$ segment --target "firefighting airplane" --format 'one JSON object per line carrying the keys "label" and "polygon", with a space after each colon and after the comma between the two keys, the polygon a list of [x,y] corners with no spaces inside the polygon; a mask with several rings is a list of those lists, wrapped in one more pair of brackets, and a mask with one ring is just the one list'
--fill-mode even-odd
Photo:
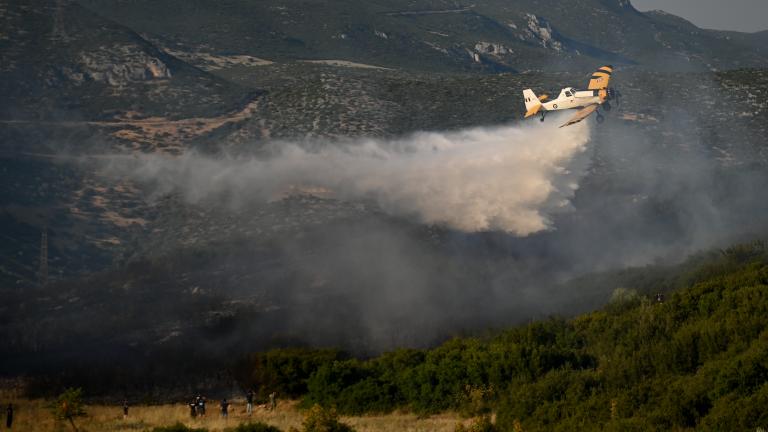
{"label": "firefighting airplane", "polygon": [[530,88],[523,91],[527,111],[524,118],[528,118],[538,114],[543,123],[547,111],[554,111],[579,108],[581,109],[567,122],[560,127],[568,126],[582,121],[594,112],[598,112],[596,119],[598,123],[604,122],[604,116],[597,110],[601,107],[606,111],[610,111],[612,107],[609,101],[614,100],[619,104],[621,94],[616,90],[608,87],[614,67],[609,65],[601,67],[594,72],[589,82],[587,90],[577,90],[571,87],[562,89],[557,99],[544,103],[548,98],[546,94],[538,97]]}

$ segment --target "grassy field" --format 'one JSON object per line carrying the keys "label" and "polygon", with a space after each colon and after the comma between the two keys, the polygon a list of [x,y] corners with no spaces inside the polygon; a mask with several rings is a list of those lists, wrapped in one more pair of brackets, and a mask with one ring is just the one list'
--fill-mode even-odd
{"label": "grassy field", "polygon": [[[291,427],[300,429],[303,418],[302,411],[298,409],[296,401],[281,401],[275,411],[269,411],[263,406],[255,406],[253,416],[247,416],[244,400],[234,400],[231,405],[228,419],[221,418],[218,409],[218,402],[209,403],[208,414],[206,418],[191,419],[187,406],[181,404],[148,406],[144,405],[132,406],[127,419],[123,419],[121,406],[103,405],[86,405],[87,416],[75,420],[80,432],[148,431],[157,426],[167,426],[180,422],[192,427],[204,427],[212,431],[222,431],[226,428],[250,421],[256,421],[269,424],[286,431]],[[381,416],[344,417],[340,420],[354,427],[359,432],[397,431],[402,432],[453,431],[457,423],[462,421],[457,415],[450,413],[424,418],[420,418],[413,414],[395,413]],[[14,425],[12,430],[30,432],[54,432],[71,430],[70,425],[55,421],[50,409],[50,401],[38,399],[32,400],[9,397],[5,395],[0,401],[4,408],[9,400],[15,405]]]}

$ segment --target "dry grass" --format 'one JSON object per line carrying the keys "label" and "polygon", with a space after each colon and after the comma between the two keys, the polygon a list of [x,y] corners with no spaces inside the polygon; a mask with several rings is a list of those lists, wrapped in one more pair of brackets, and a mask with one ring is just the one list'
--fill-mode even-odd
{"label": "dry grass", "polygon": [[[257,421],[273,425],[287,432],[290,427],[300,428],[303,417],[295,401],[282,401],[275,411],[268,411],[262,406],[255,407],[253,415],[249,417],[246,413],[244,401],[233,401],[228,419],[222,419],[219,414],[217,402],[211,400],[206,418],[190,419],[188,408],[184,405],[131,406],[128,419],[122,419],[122,410],[121,406],[97,405],[90,405],[86,407],[87,416],[75,421],[82,432],[148,431],[157,426],[167,426],[179,422],[195,427],[203,427],[212,431],[222,431],[226,428],[250,421]],[[455,414],[444,414],[427,418],[419,418],[412,414],[394,413],[388,415],[356,417],[342,417],[342,421],[351,425],[359,432],[452,432],[460,419]],[[29,432],[55,432],[71,430],[68,425],[59,423],[54,419],[49,408],[50,402],[38,399],[32,400],[15,397],[6,393],[0,395],[2,404],[12,401],[16,409],[13,430]]]}

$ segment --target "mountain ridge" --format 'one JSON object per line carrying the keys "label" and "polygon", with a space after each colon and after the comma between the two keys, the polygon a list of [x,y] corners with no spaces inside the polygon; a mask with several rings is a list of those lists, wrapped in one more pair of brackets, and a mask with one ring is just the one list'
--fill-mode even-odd
{"label": "mountain ridge", "polygon": [[[197,2],[194,7],[180,3],[173,6],[146,1],[132,2],[83,0],[83,4],[110,18],[158,38],[168,45],[179,44],[190,50],[205,49],[218,52],[230,51],[275,60],[337,58],[382,66],[419,70],[480,72],[565,69],[605,61],[669,70],[704,70],[766,65],[766,55],[754,55],[740,42],[729,41],[719,37],[723,33],[695,28],[695,32],[678,17],[674,23],[655,14],[638,12],[627,0],[579,0],[546,5],[530,0],[484,0],[476,2],[386,0],[334,3],[335,9],[328,9],[317,2],[293,0],[279,3],[265,0],[256,3],[233,0],[222,2]],[[239,35],[235,40],[228,32]],[[568,41],[575,43],[569,50]]]}

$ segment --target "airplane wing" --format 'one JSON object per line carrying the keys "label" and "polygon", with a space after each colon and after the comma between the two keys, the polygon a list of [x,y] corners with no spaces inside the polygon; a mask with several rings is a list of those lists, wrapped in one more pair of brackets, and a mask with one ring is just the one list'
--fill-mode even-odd
{"label": "airplane wing", "polygon": [[565,127],[580,122],[586,118],[598,109],[599,105],[597,104],[593,104],[587,106],[580,110],[567,122],[559,127]]}
{"label": "airplane wing", "polygon": [[608,87],[613,69],[613,66],[608,65],[598,68],[592,75],[588,86],[588,90],[602,90]]}

